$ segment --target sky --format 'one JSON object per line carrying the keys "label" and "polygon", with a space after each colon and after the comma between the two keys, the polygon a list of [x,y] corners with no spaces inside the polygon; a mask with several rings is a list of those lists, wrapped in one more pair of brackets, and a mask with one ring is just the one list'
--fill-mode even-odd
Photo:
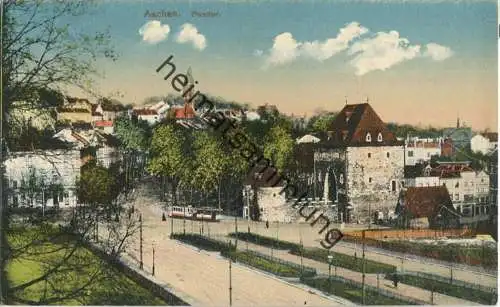
{"label": "sky", "polygon": [[176,93],[170,82],[163,79],[167,68],[156,74],[156,68],[172,54],[177,74],[191,67],[197,90],[227,99],[256,106],[267,103],[275,105],[286,114],[310,115],[319,110],[338,111],[345,105],[368,101],[384,121],[445,127],[455,125],[458,115],[461,121],[477,130],[484,129],[497,130],[497,13],[495,1],[410,0],[296,1],[121,1],[100,1],[92,14],[70,24],[77,31],[97,31],[109,27],[113,43],[119,55],[117,62],[99,60],[97,64],[104,78],[96,80],[99,92],[104,95],[121,92],[123,102],[140,104],[146,97]]}

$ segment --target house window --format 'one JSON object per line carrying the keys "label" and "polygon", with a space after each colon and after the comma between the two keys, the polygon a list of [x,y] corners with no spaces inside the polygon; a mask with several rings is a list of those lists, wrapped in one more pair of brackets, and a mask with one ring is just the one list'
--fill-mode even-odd
{"label": "house window", "polygon": [[[458,188],[459,186],[459,182],[456,182],[455,188]],[[467,183],[465,183],[465,186],[467,186]]]}
{"label": "house window", "polygon": [[392,192],[396,191],[396,182],[397,181],[393,180],[391,182],[391,191],[394,191]]}
{"label": "house window", "polygon": [[13,181],[12,182],[13,189],[17,189],[17,181],[15,180]]}
{"label": "house window", "polygon": [[413,157],[413,151],[408,151],[408,157]]}
{"label": "house window", "polygon": [[390,153],[388,151],[386,154],[387,158],[390,158]]}
{"label": "house window", "polygon": [[368,153],[368,158],[371,158],[371,153]]}
{"label": "house window", "polygon": [[13,206],[16,207],[18,206],[18,197],[19,196],[15,195],[13,197]]}
{"label": "house window", "polygon": [[383,140],[382,134],[380,132],[377,137],[378,142],[382,142]]}
{"label": "house window", "polygon": [[474,214],[479,215],[480,214],[479,209],[481,209],[477,206],[476,205],[475,211],[476,213]]}
{"label": "house window", "polygon": [[368,133],[366,135],[366,142],[371,142],[371,135],[372,134]]}
{"label": "house window", "polygon": [[454,194],[454,196],[455,200],[459,200],[459,194]]}
{"label": "house window", "polygon": [[368,183],[372,183],[372,177],[369,177],[368,181],[370,182]]}

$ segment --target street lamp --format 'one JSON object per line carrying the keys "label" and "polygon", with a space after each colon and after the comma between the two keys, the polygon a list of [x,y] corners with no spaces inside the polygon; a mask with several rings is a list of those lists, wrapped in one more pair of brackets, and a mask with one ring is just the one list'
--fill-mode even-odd
{"label": "street lamp", "polygon": [[328,254],[330,255],[328,255],[329,271],[329,285],[331,285],[331,267],[333,260],[333,255]]}
{"label": "street lamp", "polygon": [[152,265],[152,276],[155,276],[155,244],[153,240],[152,249],[152,262],[153,260]]}

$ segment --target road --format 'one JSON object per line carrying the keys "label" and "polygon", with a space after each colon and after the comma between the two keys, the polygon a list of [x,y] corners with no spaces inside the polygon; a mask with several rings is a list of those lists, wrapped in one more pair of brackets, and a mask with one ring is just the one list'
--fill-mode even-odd
{"label": "road", "polygon": [[[217,306],[229,305],[229,263],[227,259],[220,257],[217,253],[201,251],[168,238],[169,232],[169,225],[161,222],[161,214],[159,220],[155,208],[142,201],[136,203],[135,208],[142,213],[143,221],[143,260],[145,270],[150,272],[152,265],[152,249],[154,243],[155,249],[155,276],[159,281],[167,283],[174,289],[191,297],[199,304],[205,306]],[[231,269],[232,283],[232,306],[247,306],[251,305],[268,306],[302,306],[306,305],[319,306],[329,306],[349,303],[342,299],[328,298],[324,296],[310,292],[304,287],[290,284],[271,276],[257,272],[244,266],[233,264]],[[129,261],[137,262],[140,257],[138,232],[131,246],[127,249]]]}

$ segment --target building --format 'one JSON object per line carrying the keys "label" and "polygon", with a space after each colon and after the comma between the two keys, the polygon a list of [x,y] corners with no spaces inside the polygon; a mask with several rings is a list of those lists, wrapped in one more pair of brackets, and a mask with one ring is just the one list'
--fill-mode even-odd
{"label": "building", "polygon": [[93,117],[92,112],[93,105],[88,99],[84,99],[71,97],[66,97],[66,101],[63,106],[56,108],[57,116],[57,120],[60,121],[78,122],[78,121],[90,123]]}
{"label": "building", "polygon": [[318,143],[314,153],[314,165],[313,176],[315,195],[321,195],[332,201],[340,219],[347,222],[361,221],[366,222],[373,212],[377,211],[387,216],[394,207],[404,182],[404,142],[398,141],[395,136],[368,103],[346,105],[329,126],[326,136]]}
{"label": "building", "polygon": [[77,202],[76,187],[76,183],[80,173],[80,168],[82,164],[80,157],[80,151],[76,149],[70,150],[59,149],[61,150],[50,150],[42,152],[14,152],[9,154],[4,163],[5,167],[5,173],[8,183],[8,188],[3,191],[8,191],[8,205],[14,207],[52,207],[57,206],[61,208],[76,206]]}
{"label": "building", "polygon": [[437,186],[435,187],[410,187],[401,191],[396,207],[396,212],[400,226],[407,228],[456,228],[460,223],[461,216],[454,208],[445,186]]}
{"label": "building", "polygon": [[441,156],[441,146],[442,140],[424,139],[423,140],[416,138],[412,140],[407,140],[405,146],[405,165],[416,165],[414,164],[430,161],[432,156]]}
{"label": "building", "polygon": [[97,129],[102,131],[107,134],[113,134],[114,132],[114,124],[112,120],[99,120],[94,122],[94,127]]}
{"label": "building", "polygon": [[148,109],[134,109],[132,114],[136,115],[139,120],[143,120],[147,122],[148,122],[149,125],[153,125],[161,121],[162,117],[160,115],[156,110]]}
{"label": "building", "polygon": [[314,136],[315,135],[308,134],[296,139],[296,143],[298,144],[305,143],[316,143],[320,142],[320,140],[319,138]]}
{"label": "building", "polygon": [[493,151],[497,148],[498,144],[498,134],[496,133],[484,133],[480,134],[476,134],[474,137],[471,138],[471,144],[470,142],[471,150],[474,152],[480,152],[485,155],[486,155]]}
{"label": "building", "polygon": [[447,128],[443,130],[443,139],[451,139],[454,148],[457,149],[462,150],[470,148],[472,135],[472,129],[469,127],[460,126],[460,122],[457,118],[457,124],[456,128]]}

